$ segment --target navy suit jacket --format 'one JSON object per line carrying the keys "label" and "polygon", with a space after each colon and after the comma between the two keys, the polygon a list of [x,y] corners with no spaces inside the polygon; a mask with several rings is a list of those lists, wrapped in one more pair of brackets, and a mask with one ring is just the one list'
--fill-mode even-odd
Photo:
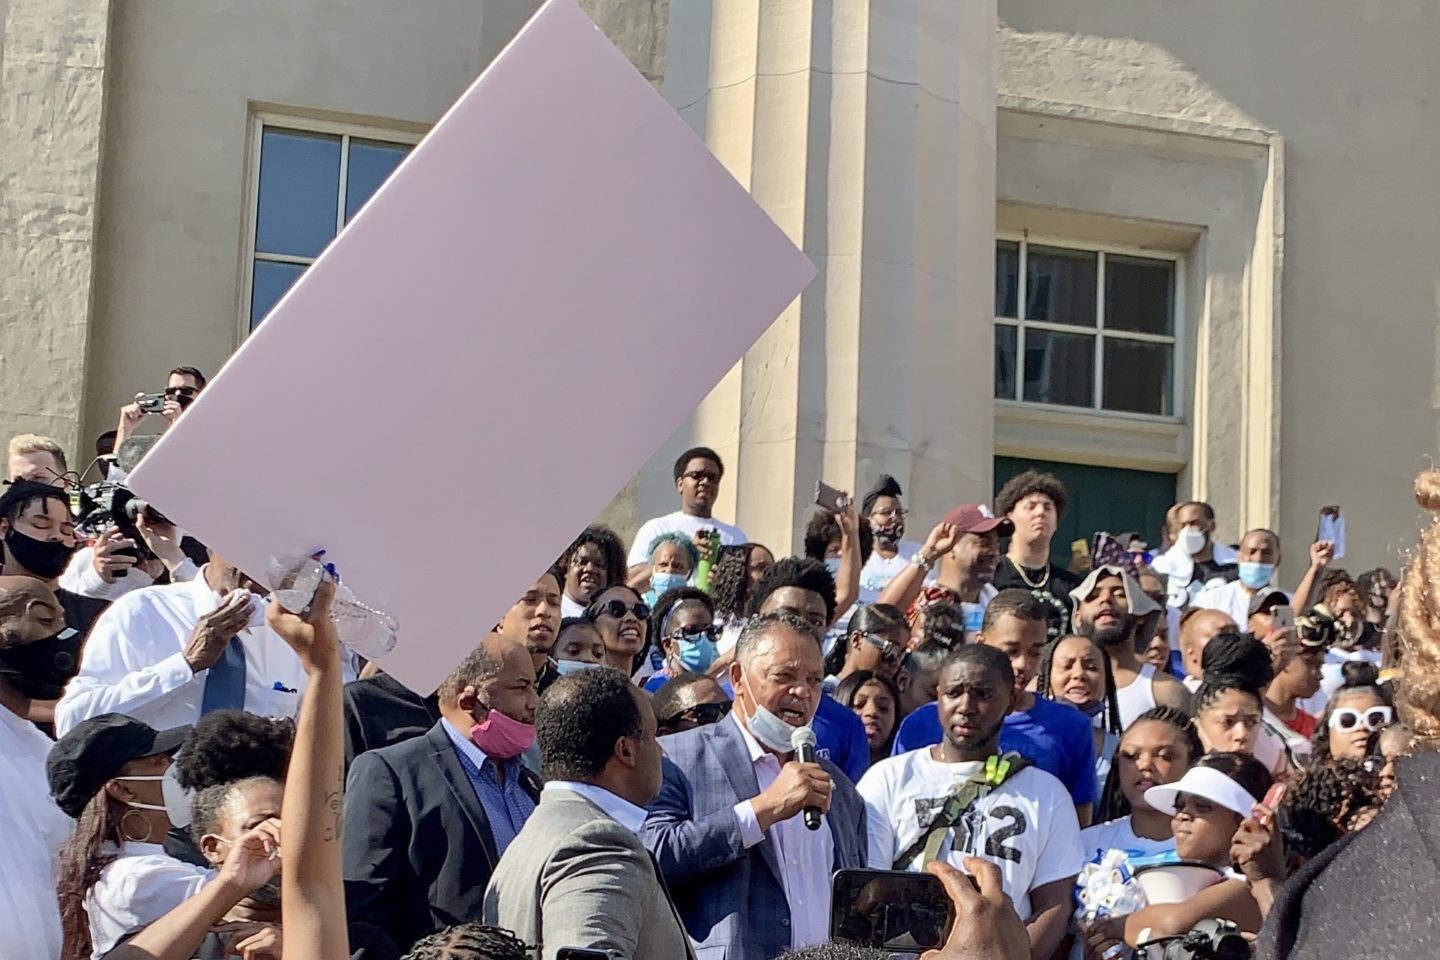
{"label": "navy suit jacket", "polygon": [[[734,714],[721,722],[661,738],[665,754],[663,784],[642,829],[642,839],[656,857],[700,960],[770,960],[790,949],[790,914],[774,842],[769,836],[747,851],[734,805],[760,794],[753,763]],[[866,867],[865,806],[849,779],[838,767],[823,758],[820,762],[836,782],[827,820],[834,842],[834,870]]]}
{"label": "navy suit jacket", "polygon": [[[454,924],[481,919],[485,889],[498,858],[488,818],[445,730],[438,722],[421,736],[358,755],[350,768],[345,798],[345,826],[342,843],[348,916],[385,929],[403,954],[420,938]],[[540,784],[533,772],[521,768],[520,784],[538,800]]]}

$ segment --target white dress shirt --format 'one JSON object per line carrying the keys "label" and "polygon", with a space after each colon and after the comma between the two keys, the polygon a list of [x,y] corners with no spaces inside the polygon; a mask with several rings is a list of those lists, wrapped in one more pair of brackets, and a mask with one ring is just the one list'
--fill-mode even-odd
{"label": "white dress shirt", "polygon": [[214,872],[176,860],[165,853],[162,844],[127,841],[118,848],[109,844],[107,852],[120,855],[104,868],[95,886],[87,893],[86,904],[92,939],[92,957],[98,959],[116,946],[125,935],[155,921],[198,892]]}
{"label": "white dress shirt", "polygon": [[0,956],[7,960],[53,960],[60,954],[62,942],[61,923],[56,892],[58,854],[74,825],[49,796],[44,760],[54,744],[29,721],[0,706],[0,814],[0,911]]}
{"label": "white dress shirt", "polygon": [[[834,871],[834,844],[827,817],[822,815],[820,829],[812,831],[805,826],[801,815],[772,825],[769,832],[775,846],[791,918],[791,946],[795,949],[828,941],[831,906],[831,878]],[[750,733],[743,722],[736,722],[747,745],[759,788],[762,792],[775,782],[781,771],[780,759],[763,749]],[[761,830],[752,800],[745,800],[734,806],[747,850],[763,841],[766,833]]]}
{"label": "white dress shirt", "polygon": [[568,781],[551,781],[544,785],[543,792],[565,791],[579,795],[597,806],[609,817],[632,832],[638,833],[647,815],[647,811],[604,788],[588,783]]}
{"label": "white dress shirt", "polygon": [[[154,578],[136,566],[129,569],[126,576],[116,578],[108,584],[94,568],[95,547],[87,545],[76,552],[66,570],[59,579],[60,588],[77,595],[89,598],[113,601],[126,594],[154,584]],[[187,556],[171,573],[171,582],[175,583],[192,580],[198,575],[199,569]]]}
{"label": "white dress shirt", "polygon": [[[210,587],[202,573],[190,582],[144,588],[121,597],[96,620],[84,646],[79,674],[71,681],[56,708],[56,730],[61,737],[83,720],[111,711],[141,719],[159,731],[199,721],[207,671],[193,672],[182,654],[199,617],[216,609],[222,600]],[[297,656],[285,642],[265,625],[265,602],[257,597],[249,626],[238,635],[245,655],[246,675],[245,711],[264,716],[294,718],[307,680]]]}

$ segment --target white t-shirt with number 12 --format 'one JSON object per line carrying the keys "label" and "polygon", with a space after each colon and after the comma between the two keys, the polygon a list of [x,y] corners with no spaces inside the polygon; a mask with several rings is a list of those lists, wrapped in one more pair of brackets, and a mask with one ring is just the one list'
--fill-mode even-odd
{"label": "white t-shirt with number 12", "polygon": [[[961,817],[943,840],[938,857],[959,868],[964,855],[975,855],[994,863],[1001,871],[1005,888],[1022,920],[1030,920],[1030,890],[1077,875],[1085,860],[1076,813],[1070,794],[1056,776],[1029,766],[978,800],[970,815]],[[946,763],[933,759],[929,747],[882,760],[870,768],[857,787],[867,806],[870,868],[892,870],[895,859],[922,835],[922,829],[932,823],[958,785],[981,769],[984,761]],[[923,853],[911,862],[910,869],[920,869]]]}

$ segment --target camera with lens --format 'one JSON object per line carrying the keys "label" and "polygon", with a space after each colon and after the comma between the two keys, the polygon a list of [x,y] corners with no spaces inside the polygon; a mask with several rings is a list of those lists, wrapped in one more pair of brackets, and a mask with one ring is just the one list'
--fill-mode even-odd
{"label": "camera with lens", "polygon": [[137,546],[124,552],[134,556],[141,561],[152,559],[153,555],[145,545],[145,540],[138,529],[137,522],[143,516],[148,524],[170,523],[168,519],[122,484],[105,481],[82,488],[72,495],[72,512],[76,515],[76,528],[88,537],[99,537],[108,527],[115,526],[124,537],[134,542]]}
{"label": "camera with lens", "polygon": [[167,398],[165,392],[142,394],[136,398],[135,403],[141,412],[148,414],[159,414],[164,411]]}
{"label": "camera with lens", "polygon": [[1166,944],[1163,956],[1165,960],[1250,960],[1252,953],[1250,945],[1233,922],[1216,918],[1201,920],[1184,936],[1171,940]]}

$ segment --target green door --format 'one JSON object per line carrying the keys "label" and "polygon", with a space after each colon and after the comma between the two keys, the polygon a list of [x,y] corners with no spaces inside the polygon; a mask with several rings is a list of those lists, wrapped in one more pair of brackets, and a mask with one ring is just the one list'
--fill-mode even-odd
{"label": "green door", "polygon": [[1083,538],[1087,540],[1098,530],[1117,534],[1136,531],[1153,547],[1158,546],[1166,512],[1176,501],[1176,476],[1171,474],[996,456],[994,464],[996,492],[1010,478],[1030,468],[1055,475],[1065,486],[1070,500],[1052,544],[1052,561],[1068,566],[1072,541]]}

